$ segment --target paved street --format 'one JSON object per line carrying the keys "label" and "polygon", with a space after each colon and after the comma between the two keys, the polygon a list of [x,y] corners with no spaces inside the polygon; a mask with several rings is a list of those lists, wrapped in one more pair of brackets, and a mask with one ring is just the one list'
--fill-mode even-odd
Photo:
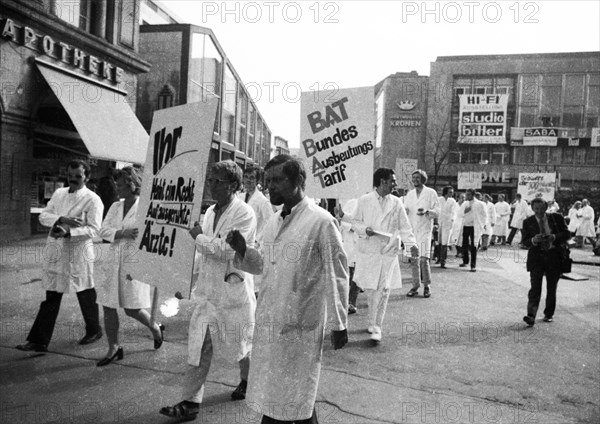
{"label": "paved street", "polygon": [[[479,271],[474,274],[458,268],[458,258],[444,271],[434,267],[431,299],[404,297],[410,286],[408,265],[403,264],[404,285],[401,291],[393,292],[383,328],[383,343],[376,348],[368,345],[366,296],[359,297],[359,312],[349,317],[350,343],[341,351],[325,350],[316,412],[321,423],[600,423],[600,297],[599,266],[576,264],[573,271],[589,279],[582,281],[560,280],[557,310],[553,324],[539,321],[529,330],[522,321],[529,284],[524,262],[526,250],[494,247],[479,257]],[[180,380],[187,356],[186,333],[191,307],[183,301],[178,316],[160,319],[166,325],[165,342],[161,350],[154,351],[150,332],[121,312],[121,336],[126,358],[101,369],[94,365],[107,352],[106,338],[87,347],[76,344],[83,333],[83,323],[75,295],[65,296],[48,354],[28,354],[13,347],[24,342],[44,294],[40,281],[45,239],[37,238],[0,248],[0,423],[163,423],[174,422],[158,414],[160,407],[180,402]],[[230,402],[230,394],[237,384],[237,369],[225,370],[217,365],[212,367],[202,411],[195,422],[210,423],[258,423],[261,419],[239,402]],[[572,254],[577,262],[599,262],[588,247]],[[104,252],[108,245],[96,245]],[[101,259],[95,270],[99,275]]]}

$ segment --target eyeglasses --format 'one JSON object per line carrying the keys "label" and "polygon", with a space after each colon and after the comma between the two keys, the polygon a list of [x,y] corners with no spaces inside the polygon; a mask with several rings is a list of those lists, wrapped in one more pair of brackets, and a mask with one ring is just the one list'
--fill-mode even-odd
{"label": "eyeglasses", "polygon": [[209,184],[213,185],[219,183],[229,183],[232,181],[227,180],[223,180],[215,178],[208,178],[207,180]]}

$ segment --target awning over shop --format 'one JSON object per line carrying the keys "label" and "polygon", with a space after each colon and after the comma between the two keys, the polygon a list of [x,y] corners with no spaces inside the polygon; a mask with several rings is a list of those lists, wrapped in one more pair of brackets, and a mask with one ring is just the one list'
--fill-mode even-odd
{"label": "awning over shop", "polygon": [[67,73],[53,69],[53,65],[37,60],[37,66],[43,76],[68,114],[82,139],[93,158],[142,164],[146,161],[148,135],[127,102],[125,95],[121,93]]}

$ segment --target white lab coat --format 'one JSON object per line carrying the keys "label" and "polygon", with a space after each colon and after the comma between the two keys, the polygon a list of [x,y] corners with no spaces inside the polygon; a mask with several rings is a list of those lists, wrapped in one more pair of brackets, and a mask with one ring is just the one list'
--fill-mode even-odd
{"label": "white lab coat", "polygon": [[348,291],[348,267],[337,220],[306,197],[291,209],[291,213],[282,220],[280,211],[270,218],[265,228],[263,246],[261,250],[249,247],[243,260],[236,254],[236,266],[253,273],[263,273],[263,286],[257,307],[251,364],[246,397],[247,406],[258,413],[262,413],[279,420],[302,420],[310,418],[313,412],[320,374],[322,352],[326,330],[345,330],[347,325]]}
{"label": "white lab coat", "polygon": [[500,201],[495,204],[496,220],[496,224],[493,231],[493,235],[503,237],[507,237],[509,232],[508,226],[510,215],[510,205],[504,201]]}
{"label": "white lab coat", "polygon": [[587,206],[580,208],[577,214],[580,220],[580,224],[577,230],[576,235],[586,237],[595,237],[594,222],[594,211],[591,206],[587,205]]}
{"label": "white lab coat", "polygon": [[57,189],[40,215],[39,220],[42,225],[52,227],[61,216],[84,219],[84,225],[70,229],[71,237],[56,239],[48,236],[44,257],[44,272],[43,279],[46,290],[67,293],[71,291],[80,292],[94,287],[93,264],[96,259],[96,252],[93,245],[93,238],[98,234],[102,221],[103,205],[100,197],[86,187],[80,189],[73,193],[69,193],[69,187]]}
{"label": "white lab coat", "polygon": [[486,207],[484,203],[474,198],[472,201],[465,200],[461,206],[459,213],[462,217],[463,221],[463,226],[465,226],[465,210],[467,206],[471,206],[471,209],[469,213],[473,214],[474,240],[474,245],[478,246],[481,240],[482,235],[485,234],[485,230],[487,218],[487,211]]}
{"label": "white lab coat", "polygon": [[494,229],[496,222],[497,218],[496,211],[495,207],[493,203],[488,201],[487,203],[483,202],[486,208],[487,216],[486,224],[486,228],[484,233],[490,237],[494,234]]}
{"label": "white lab coat", "polygon": [[[340,228],[345,252],[346,252],[348,263],[350,267],[355,267],[356,263],[356,255],[358,240],[358,235],[352,228],[352,224],[346,220],[342,220],[340,223]],[[345,215],[353,216],[355,212],[358,203],[358,199],[351,199],[344,203],[342,208]]]}
{"label": "white lab coat", "polygon": [[528,211],[529,207],[525,200],[520,200],[515,203],[515,208],[513,216],[510,225],[513,228],[522,229],[523,222],[529,215]]}
{"label": "white lab coat", "polygon": [[[202,226],[203,233],[196,237],[196,252],[193,279],[194,284],[193,295],[196,305],[190,321],[188,339],[188,364],[198,366],[201,358],[201,350],[206,331],[210,331],[213,348],[213,359],[224,360],[229,364],[236,363],[247,355],[251,351],[256,301],[252,285],[246,277],[246,273],[235,268],[233,261],[235,253],[225,241],[227,234],[234,229],[238,229],[251,246],[256,238],[256,220],[252,208],[235,196],[219,219],[216,228],[212,229],[215,218],[214,205],[207,209]],[[225,282],[225,276],[235,271],[245,280],[234,282]]]}
{"label": "white lab coat", "polygon": [[[346,219],[351,220],[353,229],[359,236],[358,243],[357,262],[354,280],[358,286],[364,289],[374,289],[383,288],[396,289],[401,288],[402,284],[398,256],[402,240],[407,250],[417,243],[406,213],[399,198],[392,195],[386,195],[381,206],[378,193],[374,191],[359,198],[354,214]],[[368,226],[373,230],[391,234],[391,238],[378,235],[367,236],[365,231]]]}
{"label": "white lab coat", "polygon": [[451,235],[454,222],[456,218],[456,214],[458,209],[458,205],[454,198],[450,197],[447,199],[443,196],[439,196],[440,212],[438,219],[439,229],[439,241],[441,245],[449,245],[451,240]]}
{"label": "white lab coat", "polygon": [[[255,244],[259,247],[262,243],[264,228],[267,221],[274,213],[273,207],[269,200],[257,188],[249,199],[248,204],[254,211],[257,223],[256,237]],[[252,282],[254,292],[259,292],[262,278],[262,275],[253,275],[248,273],[247,278]],[[246,193],[243,192],[238,195],[241,200],[245,201],[245,197]]]}
{"label": "white lab coat", "polygon": [[574,207],[572,207],[569,211],[568,218],[569,216],[569,221],[568,230],[572,233],[576,233],[578,228],[580,224],[580,218],[576,214],[580,211]]}
{"label": "white lab coat", "polygon": [[111,308],[119,308],[138,309],[151,307],[151,286],[136,280],[131,280],[126,277],[129,273],[127,266],[128,260],[134,260],[134,253],[138,250],[134,240],[130,239],[115,239],[115,235],[118,230],[136,228],[136,216],[139,203],[138,198],[124,217],[124,199],[112,204],[102,224],[99,234],[102,239],[111,242],[108,256],[104,262],[103,268],[105,279],[97,285],[97,303]]}
{"label": "white lab coat", "polygon": [[[440,208],[438,197],[436,191],[426,186],[424,186],[418,197],[415,189],[410,190],[404,199],[404,206],[413,230],[414,235],[415,235],[420,256],[430,258],[431,252],[433,224],[433,220],[439,216]],[[429,213],[423,215],[417,215],[419,208],[422,208]]]}
{"label": "white lab coat", "polygon": [[462,245],[462,231],[464,215],[461,211],[461,208],[464,203],[464,200],[462,204],[457,203],[456,215],[455,220],[452,227],[450,238],[450,244],[460,246]]}

